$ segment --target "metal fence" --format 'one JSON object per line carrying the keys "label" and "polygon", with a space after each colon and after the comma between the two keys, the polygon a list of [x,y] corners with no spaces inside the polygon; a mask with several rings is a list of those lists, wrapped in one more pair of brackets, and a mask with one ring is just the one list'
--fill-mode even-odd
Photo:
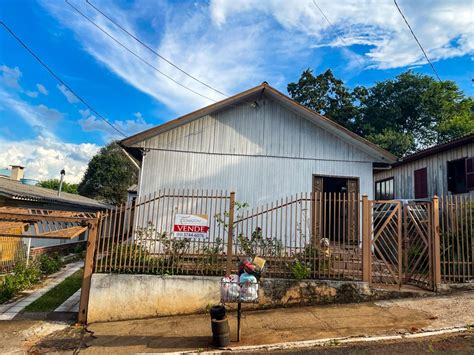
{"label": "metal fence", "polygon": [[[169,189],[136,200],[132,203],[128,203],[107,211],[102,215],[99,226],[95,263],[95,272],[138,273],[169,274],[196,274],[221,275],[225,270],[224,249],[227,238],[226,233],[229,207],[230,203],[230,195],[227,191],[204,190],[183,190]],[[178,237],[173,230],[177,214],[196,215],[201,215],[209,221],[208,238]]]}
{"label": "metal fence", "polygon": [[[100,218],[94,263],[94,272],[170,274],[177,275],[222,275],[229,270],[235,273],[239,258],[261,256],[267,260],[266,277],[361,280],[394,285],[410,284],[431,289],[435,288],[435,272],[441,273],[443,282],[467,282],[473,279],[474,203],[469,197],[450,197],[439,199],[434,209],[434,201],[370,201],[356,194],[342,193],[299,193],[261,206],[253,207],[237,202],[233,193],[211,190],[187,190],[167,189],[106,211]],[[179,236],[175,228],[176,217],[181,214],[200,215],[206,222],[208,236]],[[439,230],[439,239],[435,238],[435,230]],[[433,218],[439,215],[439,223]]]}
{"label": "metal fence", "polygon": [[361,279],[361,253],[359,235],[360,203],[358,194],[338,193],[301,193],[276,201],[259,208],[243,209],[238,207],[237,219],[234,223],[234,235],[237,239],[234,248],[234,255],[243,256],[262,256],[268,260],[268,268],[265,274],[271,277],[296,278]]}
{"label": "metal fence", "polygon": [[[168,189],[110,210],[102,215],[99,226],[94,272],[213,275],[223,275],[228,267],[234,272],[241,257],[263,256],[267,261],[266,275],[270,277],[353,279],[361,279],[361,251],[359,247],[359,196],[354,194],[300,193],[261,207],[251,208],[244,203],[236,202],[233,194],[224,191],[194,190],[176,190]],[[208,237],[179,237],[173,227],[178,214],[202,215],[208,222]]]}
{"label": "metal fence", "polygon": [[439,204],[439,217],[441,273],[442,281],[448,283],[469,282],[474,280],[474,202],[471,196],[463,195],[440,197]]}

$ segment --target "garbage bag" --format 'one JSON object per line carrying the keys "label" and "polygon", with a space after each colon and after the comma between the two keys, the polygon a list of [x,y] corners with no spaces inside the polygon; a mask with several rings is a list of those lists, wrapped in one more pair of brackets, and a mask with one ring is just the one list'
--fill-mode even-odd
{"label": "garbage bag", "polygon": [[257,283],[257,280],[255,276],[245,272],[241,274],[240,277],[239,282],[240,280],[240,284],[251,283]]}
{"label": "garbage bag", "polygon": [[252,302],[257,300],[258,296],[258,285],[257,280],[255,276],[247,273],[243,273],[240,277],[240,282],[241,286],[240,293],[240,300],[243,302]]}
{"label": "garbage bag", "polygon": [[232,274],[227,277],[224,277],[221,281],[221,299],[223,302],[238,301],[240,294],[240,289],[239,282],[238,284],[239,279],[238,275],[236,275]]}

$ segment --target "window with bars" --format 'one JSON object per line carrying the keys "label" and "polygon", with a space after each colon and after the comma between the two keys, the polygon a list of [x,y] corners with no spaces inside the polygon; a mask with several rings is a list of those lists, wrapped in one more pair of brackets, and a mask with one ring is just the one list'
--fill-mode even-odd
{"label": "window with bars", "polygon": [[380,180],[375,182],[375,199],[378,200],[390,200],[394,199],[394,179],[395,178],[391,177],[386,179]]}

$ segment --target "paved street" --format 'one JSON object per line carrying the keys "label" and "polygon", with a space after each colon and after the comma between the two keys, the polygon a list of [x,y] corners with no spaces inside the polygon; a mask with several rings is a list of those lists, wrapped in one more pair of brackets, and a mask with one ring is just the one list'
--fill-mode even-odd
{"label": "paved street", "polygon": [[[255,346],[333,338],[410,334],[430,330],[455,327],[464,327],[474,323],[474,292],[469,292],[447,296],[396,300],[371,303],[292,308],[244,312],[242,331],[242,339],[240,343],[232,342],[230,347]],[[83,353],[118,353],[192,351],[210,349],[211,332],[209,315],[191,315],[138,320],[90,324],[85,333],[76,328],[69,328],[48,337],[38,344],[36,350],[51,351],[57,350],[71,351],[80,346]],[[232,335],[235,335],[236,323],[235,314],[231,313],[229,317]],[[247,351],[262,351],[258,348],[247,348]]]}

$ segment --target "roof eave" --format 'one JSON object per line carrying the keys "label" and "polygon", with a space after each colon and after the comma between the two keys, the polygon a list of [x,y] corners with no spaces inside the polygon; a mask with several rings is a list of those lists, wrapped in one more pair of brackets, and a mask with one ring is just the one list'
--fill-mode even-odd
{"label": "roof eave", "polygon": [[228,98],[192,112],[183,116],[177,118],[160,125],[138,133],[122,140],[118,142],[122,147],[130,147],[142,141],[155,136],[161,133],[172,129],[198,118],[225,108],[238,102],[254,95],[260,91],[265,89],[268,84],[262,82],[262,84],[250,89]]}

